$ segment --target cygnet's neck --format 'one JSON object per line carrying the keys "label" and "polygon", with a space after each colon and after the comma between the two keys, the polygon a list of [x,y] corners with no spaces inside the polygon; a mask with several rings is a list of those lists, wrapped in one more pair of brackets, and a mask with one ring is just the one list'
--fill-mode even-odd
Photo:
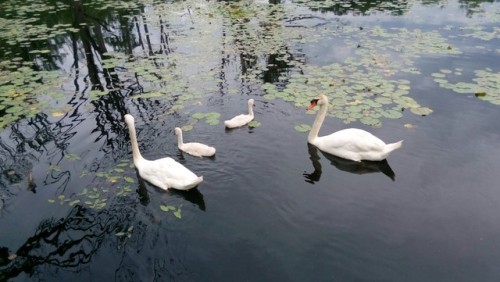
{"label": "cygnet's neck", "polygon": [[248,105],[248,109],[249,115],[253,117],[254,115],[253,108],[253,104],[249,103]]}
{"label": "cygnet's neck", "polygon": [[183,141],[182,130],[181,132],[180,130],[176,132],[178,143],[178,147],[181,147],[183,145]]}

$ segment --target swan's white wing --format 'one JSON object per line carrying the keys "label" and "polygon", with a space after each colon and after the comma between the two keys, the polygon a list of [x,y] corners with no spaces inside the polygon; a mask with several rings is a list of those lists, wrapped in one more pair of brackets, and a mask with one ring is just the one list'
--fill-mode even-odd
{"label": "swan's white wing", "polygon": [[236,116],[229,120],[224,121],[225,125],[225,126],[230,128],[242,126],[248,123],[253,120],[254,117],[252,115],[246,114],[242,114],[237,116]]}
{"label": "swan's white wing", "polygon": [[141,177],[154,185],[164,189],[172,188],[183,189],[184,187],[196,182],[199,183],[200,178],[184,166],[171,158],[168,157],[152,161],[145,160],[141,164],[139,171]]}
{"label": "swan's white wing", "polygon": [[385,143],[381,140],[375,136],[368,132],[360,129],[350,128],[348,129],[341,130],[326,136],[318,137],[315,145],[322,150],[329,152],[340,150],[360,153],[365,152],[383,151],[385,147]]}
{"label": "swan's white wing", "polygon": [[213,156],[216,152],[215,148],[208,146],[207,145],[195,142],[191,142],[189,143],[185,143],[179,148],[183,151],[194,156]]}

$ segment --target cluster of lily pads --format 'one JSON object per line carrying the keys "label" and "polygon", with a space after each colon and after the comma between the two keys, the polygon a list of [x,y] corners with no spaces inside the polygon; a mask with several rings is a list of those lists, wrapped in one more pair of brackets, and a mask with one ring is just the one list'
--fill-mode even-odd
{"label": "cluster of lily pads", "polygon": [[463,69],[459,68],[453,69],[455,70],[442,69],[438,72],[433,73],[434,81],[444,88],[452,90],[458,93],[469,94],[473,94],[480,99],[487,101],[493,104],[500,105],[500,73],[496,72],[489,68],[474,71],[475,77],[471,80],[474,82],[459,82],[453,83],[448,80],[454,79],[458,78],[463,75]]}
{"label": "cluster of lily pads", "polygon": [[219,123],[220,113],[215,112],[211,112],[205,113],[197,112],[192,115],[192,118],[188,121],[189,122],[180,128],[184,131],[188,131],[192,130],[195,125],[201,120],[205,120],[206,124],[213,125],[218,125]]}
{"label": "cluster of lily pads", "polygon": [[[260,86],[266,92],[265,99],[281,99],[302,107],[317,93],[322,92],[331,96],[331,114],[347,123],[357,121],[374,126],[380,126],[383,118],[401,118],[405,109],[419,115],[429,115],[433,110],[418,104],[410,95],[410,84],[408,80],[388,78],[404,73],[421,73],[414,65],[414,60],[423,54],[453,55],[462,53],[436,31],[424,32],[417,29],[396,28],[386,29],[378,26],[362,29],[343,25],[339,32],[338,24],[330,23],[321,28],[302,26],[287,27],[296,13],[294,5],[271,5],[244,1],[233,3],[197,3],[189,2],[155,4],[155,9],[133,19],[141,24],[149,24],[155,31],[160,25],[157,17],[163,16],[173,29],[179,30],[171,35],[171,49],[186,43],[183,47],[198,52],[198,45],[207,47],[203,54],[209,58],[217,48],[223,48],[225,54],[244,56],[249,63],[242,77],[249,86]],[[173,101],[171,112],[183,109],[186,102],[204,98],[201,89],[210,91],[210,85],[221,83],[210,59],[202,59],[197,52],[183,53],[173,52],[165,56],[161,54],[151,55],[138,54],[132,57],[111,51],[103,60],[103,68],[115,70],[123,81],[132,81],[142,86],[142,93],[132,93],[131,98],[142,98],[167,99]],[[348,57],[342,62],[324,66],[305,65],[302,60],[293,57],[294,50],[303,45],[320,42],[322,36],[336,35],[340,40],[339,44],[353,48],[353,56]],[[262,76],[269,67],[263,58],[275,53],[280,60],[293,67],[289,71],[298,70],[295,74],[280,78],[286,83],[262,84]],[[223,44],[201,44],[200,40],[212,40],[213,28],[207,28],[212,23],[221,23],[226,33]],[[197,68],[185,67],[200,62],[212,71],[201,71]],[[182,128],[189,131],[199,119],[193,118]],[[187,69],[196,69],[192,75],[188,74]],[[215,124],[215,119],[208,119],[210,124]]]}
{"label": "cluster of lily pads", "polygon": [[391,12],[396,15],[400,14],[409,9],[409,5],[408,1],[356,1],[345,0],[337,1],[330,0],[322,1],[294,0],[293,2],[307,7],[314,10],[331,11],[339,15],[354,13],[358,14],[359,13],[366,15],[383,12],[384,13]]}
{"label": "cluster of lily pads", "polygon": [[[61,205],[67,205],[72,206],[79,205],[83,205],[91,209],[100,210],[105,208],[112,197],[125,197],[130,195],[135,190],[130,185],[135,183],[135,179],[125,175],[129,172],[127,168],[133,168],[133,164],[127,160],[122,160],[113,168],[106,171],[98,172],[94,174],[97,178],[97,183],[91,188],[86,187],[79,193],[69,196],[63,194],[59,195],[54,199],[48,199],[48,203],[57,203]],[[160,210],[167,213],[171,212],[176,218],[181,219],[182,215],[181,206],[177,207],[163,204],[159,206]],[[130,237],[133,227],[127,229],[114,235],[121,236],[125,236]],[[69,160],[80,160],[78,155],[69,153],[64,156]],[[56,165],[51,165],[51,170],[56,171],[62,170]],[[80,177],[90,176],[90,172],[83,171]]]}
{"label": "cluster of lily pads", "polygon": [[[431,114],[432,110],[421,105],[410,96],[411,85],[404,75],[421,74],[414,62],[423,54],[446,55],[460,55],[461,51],[437,31],[403,28],[386,28],[377,25],[361,27],[349,25],[327,16],[304,14],[304,7],[336,12],[358,10],[366,14],[383,11],[404,11],[411,4],[379,1],[368,3],[364,1],[297,1],[272,5],[262,2],[249,1],[229,2],[201,2],[192,0],[169,2],[154,0],[127,1],[99,0],[82,3],[86,9],[113,11],[113,9],[135,11],[136,15],[124,16],[134,28],[133,35],[148,43],[150,48],[137,48],[130,54],[114,51],[103,54],[102,68],[120,79],[120,88],[133,89],[129,97],[136,99],[162,99],[171,102],[169,113],[181,111],[188,104],[203,105],[203,96],[222,89],[232,93],[239,92],[228,83],[231,74],[252,90],[264,89],[266,99],[281,99],[302,108],[318,92],[329,94],[331,102],[331,114],[347,123],[357,121],[374,126],[380,126],[384,118],[401,118],[405,109],[419,115]],[[53,99],[61,92],[52,90],[65,79],[58,77],[49,79],[53,72],[33,71],[10,61],[0,62],[0,72],[6,78],[0,82],[1,108],[9,114],[2,120],[1,127],[41,110],[39,94],[47,94]],[[0,39],[11,45],[19,44],[28,46],[35,40],[49,41],[61,35],[80,30],[67,23],[42,23],[32,11],[61,11],[70,7],[66,4],[55,1],[52,6],[40,0],[26,2],[17,9],[14,0],[9,0],[0,6],[6,13],[6,18],[0,17]],[[335,47],[326,51],[348,50],[349,54],[340,60],[316,66],[305,62],[300,49],[313,45],[322,45],[324,38],[335,41]],[[477,25],[462,27],[466,31],[462,35],[487,40],[498,38],[498,28],[485,28]],[[263,83],[263,79],[273,64],[267,60],[272,56],[285,67],[277,82]],[[232,74],[224,60],[231,57],[240,64],[241,74]],[[50,48],[29,50],[34,57],[51,53]],[[91,99],[97,99],[110,91],[91,90],[88,94]],[[498,17],[497,13],[485,11],[493,23]],[[20,104],[27,101],[37,101],[31,105],[20,110]],[[184,126],[185,131],[192,128],[193,121]],[[214,124],[216,119],[207,119],[207,123]],[[491,95],[484,95],[484,99],[493,99]],[[49,91],[44,91],[43,87],[51,87]]]}
{"label": "cluster of lily pads", "polygon": [[[55,199],[48,199],[48,203],[58,203],[62,205],[66,204],[73,206],[78,204],[87,206],[87,207],[98,210],[103,209],[107,204],[108,200],[114,195],[119,197],[128,196],[134,189],[129,185],[135,182],[134,178],[128,176],[124,176],[126,169],[132,166],[129,161],[121,161],[113,168],[104,172],[99,172],[95,174],[99,183],[90,188],[86,187],[79,193],[69,197],[65,195],[60,195]],[[86,177],[89,173],[84,171],[80,177]],[[60,170],[56,167],[52,167],[51,170]],[[73,155],[71,159],[78,160]],[[112,184],[113,188],[109,189]]]}
{"label": "cluster of lily pads", "polygon": [[181,209],[181,205],[180,207],[176,207],[171,205],[160,205],[160,209],[164,212],[172,212],[172,213],[176,218],[180,219],[182,218]]}
{"label": "cluster of lily pads", "polygon": [[[0,18],[0,39],[3,39],[9,45],[19,45],[27,47],[30,47],[33,41],[45,41],[56,38],[58,36],[67,34],[69,32],[78,32],[80,28],[75,28],[70,24],[57,24],[50,27],[44,24],[34,23],[33,20],[15,19],[4,19]],[[52,51],[48,49],[33,49],[28,53],[33,54],[46,54]]]}
{"label": "cluster of lily pads", "polygon": [[0,129],[22,118],[32,117],[41,111],[49,109],[53,101],[59,101],[64,99],[63,91],[60,88],[60,84],[63,79],[59,71],[52,71],[34,70],[31,63],[27,62],[22,62],[22,58],[15,58],[9,61],[0,61],[0,112],[3,112],[0,122]]}
{"label": "cluster of lily pads", "polygon": [[[275,84],[264,84],[261,88],[267,92],[263,97],[267,99],[282,99],[290,102],[294,102],[296,106],[304,108],[308,105],[311,98],[320,93],[326,94],[330,99],[330,109],[329,114],[342,120],[347,123],[358,121],[371,126],[380,126],[382,117],[391,119],[402,118],[404,110],[408,109],[415,114],[424,115],[430,114],[432,110],[419,104],[409,96],[410,84],[408,80],[390,80],[374,72],[363,72],[338,64],[334,64],[321,67],[313,66],[304,66],[304,74],[293,74],[282,91]],[[295,127],[299,131],[305,131],[306,127]]]}
{"label": "cluster of lily pads", "polygon": [[46,3],[50,1],[40,0],[19,1],[17,0],[5,0],[0,4],[0,8],[3,10],[2,16],[9,17],[14,17],[31,18],[33,15],[38,14],[45,12],[49,12],[54,13],[65,10],[69,8],[68,4],[61,1],[51,1],[48,3]]}

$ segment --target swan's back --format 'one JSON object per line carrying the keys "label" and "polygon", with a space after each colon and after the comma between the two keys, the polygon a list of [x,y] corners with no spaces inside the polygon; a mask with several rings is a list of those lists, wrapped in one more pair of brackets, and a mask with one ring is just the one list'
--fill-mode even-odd
{"label": "swan's back", "polygon": [[253,120],[253,115],[246,114],[242,114],[237,116],[236,116],[229,120],[224,121],[225,127],[230,128],[234,128],[243,126]]}
{"label": "swan's back", "polygon": [[166,190],[166,189],[173,188],[181,190],[188,190],[198,185],[203,181],[203,177],[198,177],[191,171],[178,162],[171,158],[168,157],[152,161],[143,159],[136,165],[138,169],[140,176],[154,185]]}
{"label": "swan's back", "polygon": [[372,134],[362,129],[351,128],[338,131],[326,136],[318,137],[315,141],[313,145],[315,145],[321,150],[340,157],[356,161],[365,160],[379,161],[385,159],[389,154],[391,152],[401,146],[402,141],[390,144],[388,144]]}
{"label": "swan's back", "polygon": [[203,156],[208,157],[215,155],[216,151],[217,150],[213,147],[203,144],[195,142],[188,142],[190,143],[185,143],[179,146],[179,149],[191,155],[201,157]]}

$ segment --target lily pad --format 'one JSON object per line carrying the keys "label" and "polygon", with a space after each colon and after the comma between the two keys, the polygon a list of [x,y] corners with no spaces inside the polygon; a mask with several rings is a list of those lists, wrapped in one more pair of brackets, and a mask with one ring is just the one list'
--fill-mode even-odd
{"label": "lily pad", "polygon": [[424,116],[428,115],[433,112],[433,110],[426,107],[420,107],[416,108],[410,108],[410,111],[415,114],[418,115]]}
{"label": "lily pad", "polygon": [[252,128],[255,128],[260,126],[261,124],[259,121],[253,120],[252,121],[248,123],[248,126]]}
{"label": "lily pad", "polygon": [[311,130],[311,126],[307,124],[299,124],[294,127],[296,131],[303,132],[307,132]]}

